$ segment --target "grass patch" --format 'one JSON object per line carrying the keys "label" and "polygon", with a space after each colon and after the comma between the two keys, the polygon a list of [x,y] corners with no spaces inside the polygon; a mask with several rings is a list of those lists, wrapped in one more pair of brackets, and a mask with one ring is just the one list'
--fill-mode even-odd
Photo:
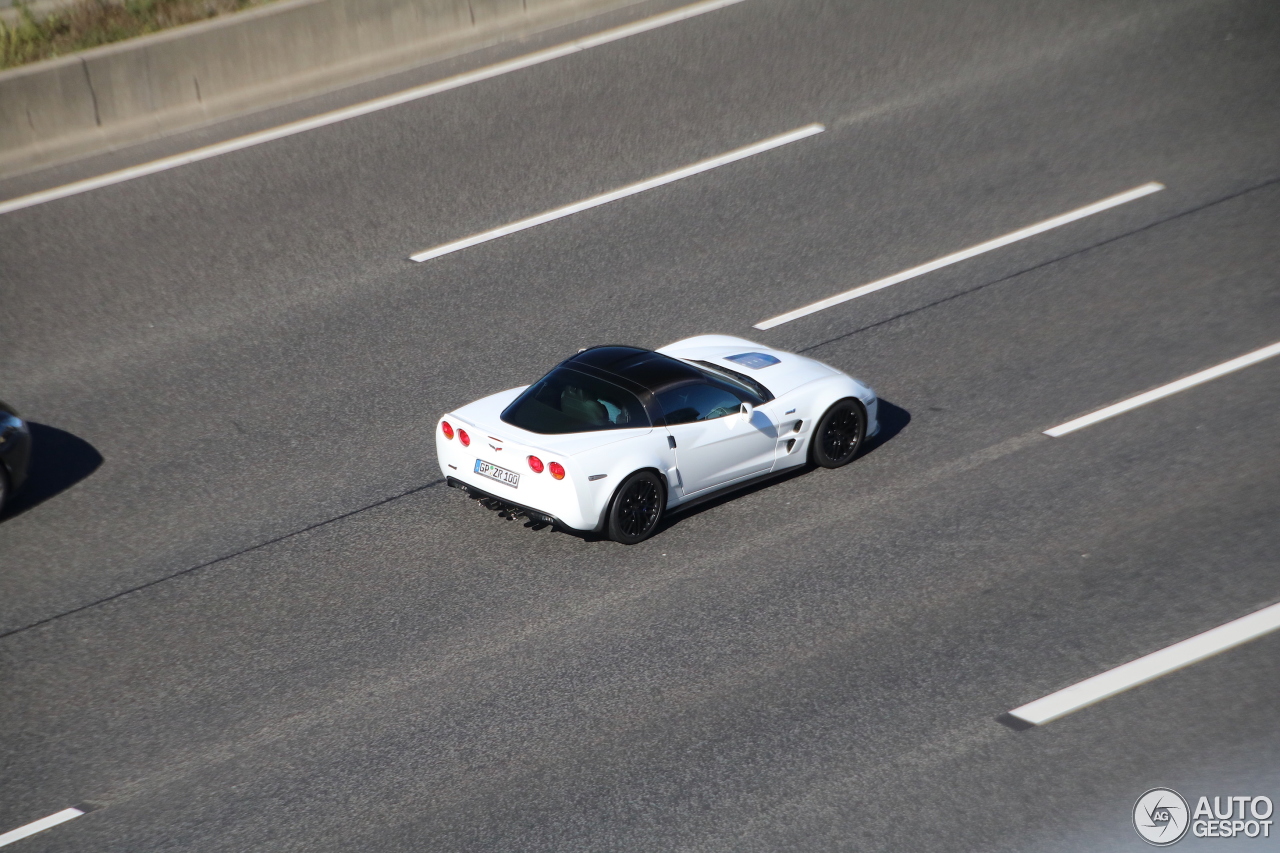
{"label": "grass patch", "polygon": [[24,4],[17,4],[20,19],[11,25],[0,20],[0,69],[51,58],[201,20],[259,5],[268,0],[80,0],[76,4],[37,16]]}

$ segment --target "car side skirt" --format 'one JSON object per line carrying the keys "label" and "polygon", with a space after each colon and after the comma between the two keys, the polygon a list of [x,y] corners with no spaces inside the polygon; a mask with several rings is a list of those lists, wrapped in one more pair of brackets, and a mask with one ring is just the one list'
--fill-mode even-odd
{"label": "car side skirt", "polygon": [[738,490],[762,483],[805,467],[807,463],[802,461],[782,468],[776,468],[719,486],[697,494],[686,499],[677,504],[668,506],[664,512],[670,514],[677,514],[685,510],[724,496]]}

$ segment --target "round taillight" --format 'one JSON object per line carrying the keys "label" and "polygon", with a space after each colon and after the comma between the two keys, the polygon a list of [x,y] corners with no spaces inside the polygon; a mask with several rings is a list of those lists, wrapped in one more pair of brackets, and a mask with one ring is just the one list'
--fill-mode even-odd
{"label": "round taillight", "polygon": [[558,480],[562,480],[565,475],[565,469],[559,462],[550,462],[549,469],[552,477]]}
{"label": "round taillight", "polygon": [[463,429],[459,429],[457,432],[460,441],[463,446],[469,446],[470,442],[470,438],[467,432]]}
{"label": "round taillight", "polygon": [[542,473],[544,469],[544,464],[538,457],[531,455],[526,458],[531,470],[536,473]]}
{"label": "round taillight", "polygon": [[452,440],[454,436],[454,429],[447,421],[443,421],[441,424],[442,433],[446,439]]}

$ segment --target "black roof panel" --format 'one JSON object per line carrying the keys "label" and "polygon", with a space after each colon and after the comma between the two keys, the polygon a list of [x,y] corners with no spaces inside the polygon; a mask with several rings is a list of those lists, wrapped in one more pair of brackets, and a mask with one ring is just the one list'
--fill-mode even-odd
{"label": "black roof panel", "polygon": [[683,381],[706,378],[702,372],[684,362],[656,352],[628,346],[601,346],[588,349],[567,360],[566,365],[584,364],[623,378],[652,392]]}
{"label": "black roof panel", "polygon": [[568,359],[567,363],[585,364],[607,370],[612,370],[612,366],[617,363],[636,356],[650,352],[641,348],[617,345],[605,345],[592,347],[582,351]]}

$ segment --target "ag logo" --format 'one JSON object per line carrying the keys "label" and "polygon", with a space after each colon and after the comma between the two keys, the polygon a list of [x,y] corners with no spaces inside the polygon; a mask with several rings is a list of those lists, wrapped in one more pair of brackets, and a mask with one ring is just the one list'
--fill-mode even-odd
{"label": "ag logo", "polygon": [[1189,815],[1186,801],[1174,790],[1166,788],[1153,788],[1142,795],[1135,804],[1133,812],[1134,827],[1143,840],[1155,846],[1169,846],[1180,840],[1186,834],[1189,824]]}

